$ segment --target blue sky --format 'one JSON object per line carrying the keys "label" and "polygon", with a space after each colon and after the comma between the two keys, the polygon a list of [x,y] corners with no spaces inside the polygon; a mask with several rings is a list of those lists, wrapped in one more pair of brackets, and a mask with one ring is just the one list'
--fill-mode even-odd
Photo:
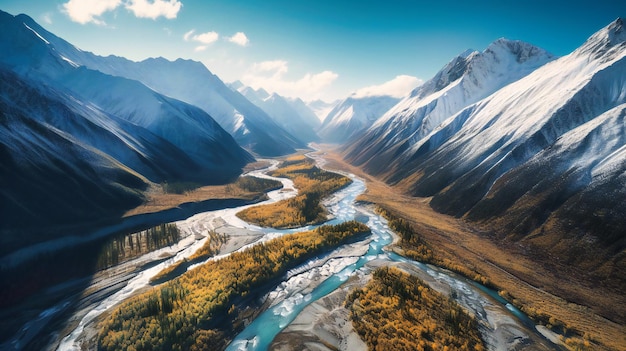
{"label": "blue sky", "polygon": [[23,12],[32,17],[47,29],[83,49],[102,55],[114,54],[136,60],[161,56],[172,60],[180,57],[201,61],[214,73],[228,83],[237,79],[255,87],[261,86],[287,96],[299,96],[305,99],[322,98],[328,100],[344,97],[366,86],[373,92],[386,82],[385,89],[401,92],[432,76],[450,59],[469,48],[483,51],[489,43],[501,37],[526,41],[541,47],[559,56],[567,54],[583,43],[586,38],[618,17],[626,15],[626,3],[622,1],[595,0],[591,1],[510,0],[490,1],[415,1],[271,0],[257,1],[223,0],[0,0],[0,9],[15,15]]}

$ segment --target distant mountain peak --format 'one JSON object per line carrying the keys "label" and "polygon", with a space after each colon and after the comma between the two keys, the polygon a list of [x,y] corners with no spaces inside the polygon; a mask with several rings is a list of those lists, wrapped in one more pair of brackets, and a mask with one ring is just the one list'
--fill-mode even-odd
{"label": "distant mountain peak", "polygon": [[228,84],[227,84],[231,89],[235,90],[239,90],[239,89],[244,87],[243,83],[239,80],[236,80],[232,82]]}
{"label": "distant mountain peak", "polygon": [[[190,59],[177,58],[174,62],[180,64],[185,64],[190,66],[191,67],[206,69],[207,69],[205,65],[201,62]],[[163,61],[163,62],[167,63],[171,62],[167,59],[162,57],[157,58]]]}
{"label": "distant mountain peak", "polygon": [[[262,99],[266,99],[271,96],[270,95],[265,89],[261,88],[255,90],[258,96]],[[277,95],[276,93],[273,93],[272,96]]]}
{"label": "distant mountain peak", "polygon": [[476,71],[492,70],[499,66],[503,71],[508,71],[516,64],[510,65],[514,62],[535,68],[554,58],[554,56],[545,50],[529,43],[518,40],[512,40],[504,38],[499,38],[493,42],[482,52],[469,49],[456,56],[450,61],[431,79],[411,92],[410,98],[422,98],[431,94],[442,90],[457,80],[471,73],[485,75]]}
{"label": "distant mountain peak", "polygon": [[393,106],[400,100],[392,96],[358,96],[353,94],[336,105],[327,115],[318,133],[324,141],[334,143],[342,143],[360,135]]}

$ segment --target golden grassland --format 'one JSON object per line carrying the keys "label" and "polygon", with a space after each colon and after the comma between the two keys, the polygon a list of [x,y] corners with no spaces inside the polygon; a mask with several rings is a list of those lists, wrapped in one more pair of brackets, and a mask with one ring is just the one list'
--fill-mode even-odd
{"label": "golden grassland", "polygon": [[[146,193],[146,201],[141,205],[125,213],[124,217],[161,211],[176,207],[183,203],[193,202],[197,202],[210,199],[235,199],[252,200],[262,195],[265,191],[264,189],[258,190],[250,190],[244,186],[247,178],[260,179],[247,176],[245,177],[240,177],[235,181],[229,184],[204,186],[179,193],[168,193],[165,188],[165,184],[152,184]],[[275,181],[268,189],[276,187],[281,184]]]}
{"label": "golden grassland", "polygon": [[367,181],[367,191],[358,200],[377,204],[397,217],[405,220],[413,227],[432,254],[433,259],[448,263],[443,265],[474,279],[477,275],[490,285],[498,289],[513,303],[537,321],[565,331],[564,341],[573,349],[606,350],[626,350],[626,327],[623,323],[610,320],[606,317],[623,316],[626,308],[626,296],[604,291],[579,279],[582,275],[561,263],[535,257],[533,252],[521,244],[498,242],[463,220],[435,212],[429,205],[429,199],[411,197],[404,194],[402,186],[392,187],[345,162],[337,152],[327,145],[320,145],[328,162],[327,167],[353,173]]}
{"label": "golden grassland", "polygon": [[453,271],[491,288],[495,288],[487,278],[476,271],[449,259],[434,254],[431,248],[407,220],[398,217],[388,210],[378,205],[376,211],[388,220],[388,225],[394,232],[400,236],[400,240],[391,249],[408,258],[425,263],[429,263]]}
{"label": "golden grassland", "polygon": [[103,350],[217,350],[225,348],[234,333],[243,328],[243,320],[250,312],[247,305],[257,303],[258,299],[289,270],[311,258],[369,231],[368,227],[356,221],[352,221],[333,226],[323,226],[311,231],[284,236],[233,254],[221,260],[207,263],[182,275],[171,281],[126,301],[119,305],[99,324],[98,349]]}
{"label": "golden grassland", "polygon": [[295,197],[272,204],[256,206],[239,212],[237,216],[245,221],[265,227],[284,228],[292,228],[321,223],[327,219],[326,211],[320,203],[323,198],[352,182],[348,177],[318,168],[312,160],[303,155],[296,155],[286,159],[279,168],[271,173],[272,176],[289,178],[294,181],[294,186],[298,189],[298,193]]}
{"label": "golden grassland", "polygon": [[384,267],[374,271],[372,280],[363,288],[356,289],[349,294],[345,303],[350,312],[352,323],[358,333],[366,343],[369,350],[423,351],[428,350],[484,350],[485,348],[481,339],[477,321],[469,315],[453,300],[435,291],[419,279],[395,268]]}
{"label": "golden grassland", "polygon": [[205,242],[202,247],[197,250],[194,254],[165,268],[150,279],[150,283],[157,283],[166,281],[184,273],[189,266],[203,261],[218,254],[223,244],[227,242],[228,238],[226,234],[221,235],[214,231],[209,231]]}

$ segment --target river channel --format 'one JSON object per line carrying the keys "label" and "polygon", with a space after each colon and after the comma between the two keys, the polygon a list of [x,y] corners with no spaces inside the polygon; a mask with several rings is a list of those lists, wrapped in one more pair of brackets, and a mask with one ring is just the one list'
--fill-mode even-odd
{"label": "river channel", "polygon": [[[289,272],[275,290],[265,296],[271,306],[249,324],[231,343],[227,350],[267,350],[275,336],[288,326],[306,307],[334,291],[355,274],[367,274],[372,271],[372,266],[395,265],[419,276],[437,290],[448,294],[478,318],[483,338],[489,350],[525,349],[530,350],[561,349],[542,334],[526,316],[499,297],[497,293],[444,269],[409,260],[384,249],[393,241],[393,236],[384,218],[373,212],[370,206],[356,202],[356,197],[366,190],[365,181],[349,173],[353,182],[324,202],[332,217],[326,224],[334,224],[356,219],[371,227],[372,235],[362,242],[341,247],[325,256],[317,258]],[[71,333],[65,337],[59,345],[58,350],[80,350],[79,340],[86,326],[93,322],[95,318],[113,306],[149,285],[150,278],[165,267],[190,255],[203,245],[204,240],[194,240],[184,245],[173,258],[140,272],[122,289],[93,306]],[[313,228],[309,227],[286,230],[263,228],[249,224],[236,217],[236,213],[249,206],[206,212],[175,223],[184,231],[190,234],[188,238],[206,231],[217,218],[238,230],[257,233],[257,237],[253,242],[242,245],[240,249],[280,236]],[[284,188],[270,193],[268,202],[275,202],[295,195],[292,181],[270,177],[258,171],[251,175],[283,181]]]}

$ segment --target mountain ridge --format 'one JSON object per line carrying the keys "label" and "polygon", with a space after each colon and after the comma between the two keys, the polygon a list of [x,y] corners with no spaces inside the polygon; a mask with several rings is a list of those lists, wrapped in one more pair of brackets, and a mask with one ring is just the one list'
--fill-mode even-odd
{"label": "mountain ridge", "polygon": [[[201,62],[181,58],[171,61],[162,57],[150,58],[140,61],[133,61],[119,56],[111,55],[104,57],[80,49],[47,31],[28,16],[22,15],[38,31],[45,33],[37,35],[54,45],[56,51],[69,62],[111,75],[139,81],[151,89],[165,95],[199,107],[212,117],[242,145],[262,155],[275,156],[292,152],[305,145],[278,126],[266,113],[239,94],[230,89]],[[265,130],[274,130],[271,134]]]}
{"label": "mountain ridge", "polygon": [[[377,139],[364,139],[347,148],[346,159],[406,191],[413,196],[430,198],[430,206],[438,212],[466,219],[503,243],[522,243],[537,257],[552,257],[584,273],[587,282],[618,290],[626,284],[619,267],[625,267],[624,250],[626,223],[621,215],[626,208],[625,177],[626,173],[624,123],[626,96],[626,44],[622,20],[617,20],[596,33],[570,54],[545,64],[523,77],[499,89],[490,95],[458,111],[422,137],[404,140],[391,150],[370,149],[380,153],[371,158],[365,153],[354,153],[364,142],[376,144]],[[626,317],[613,315],[620,321]],[[585,300],[581,295],[573,298]]]}
{"label": "mountain ridge", "polygon": [[316,127],[319,126],[318,119],[301,100],[291,100],[276,93],[271,94],[261,88],[257,89],[241,85],[237,91],[270,116],[276,124],[305,143],[314,142],[319,140],[318,136],[315,132]]}
{"label": "mountain ridge", "polygon": [[415,89],[407,96],[390,109],[364,133],[364,137],[349,148],[347,152],[352,163],[364,166],[370,172],[376,173],[375,159],[386,159],[397,156],[410,146],[418,142],[448,118],[465,107],[486,97],[510,83],[523,77],[554,58],[551,54],[530,44],[501,38],[493,42],[482,52],[468,50],[455,57],[440,70],[434,77]]}
{"label": "mountain ridge", "polygon": [[[127,210],[140,204],[148,184],[166,181],[191,181],[205,184],[225,182],[239,175],[244,165],[254,159],[207,114],[199,108],[157,93],[139,82],[110,75],[81,66],[55,48],[52,42],[56,37],[41,34],[31,18],[24,15],[14,16],[0,11],[3,30],[0,34],[0,73],[1,125],[5,132],[0,144],[3,153],[2,166],[13,183],[4,180],[0,185],[3,218],[7,218],[0,227],[3,241],[11,241],[11,245],[3,245],[3,249],[15,248],[42,239],[41,235],[63,235],[62,226],[105,222],[118,218]],[[38,235],[11,237],[15,230],[35,231]]]}

